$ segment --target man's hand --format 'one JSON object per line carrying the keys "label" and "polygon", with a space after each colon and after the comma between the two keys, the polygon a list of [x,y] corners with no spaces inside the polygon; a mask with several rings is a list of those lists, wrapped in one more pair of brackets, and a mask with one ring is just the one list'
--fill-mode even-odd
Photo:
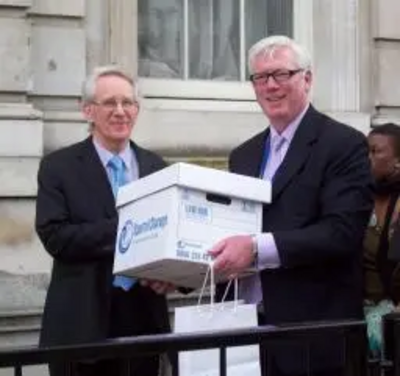
{"label": "man's hand", "polygon": [[151,280],[141,279],[139,283],[143,286],[149,287],[150,288],[158,294],[162,295],[168,293],[173,292],[176,290],[176,286],[170,283],[166,282]]}
{"label": "man's hand", "polygon": [[246,268],[250,267],[254,260],[252,237],[247,235],[245,236],[233,236],[225,239],[216,244],[209,252],[214,259],[213,267],[216,273],[225,275],[230,278],[234,278],[239,274],[243,272]]}

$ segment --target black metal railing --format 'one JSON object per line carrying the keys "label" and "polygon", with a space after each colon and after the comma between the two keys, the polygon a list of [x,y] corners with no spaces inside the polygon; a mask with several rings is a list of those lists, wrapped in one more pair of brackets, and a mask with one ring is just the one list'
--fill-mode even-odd
{"label": "black metal railing", "polygon": [[[226,349],[230,347],[257,344],[262,344],[267,347],[282,341],[302,339],[302,344],[322,338],[326,340],[331,336],[343,338],[344,350],[343,376],[367,376],[367,344],[365,322],[361,321],[343,321],[339,322],[329,322],[307,323],[274,327],[261,327],[228,331],[142,336],[137,337],[112,339],[99,343],[94,343],[82,345],[41,348],[35,346],[0,349],[0,368],[14,368],[14,376],[22,376],[22,366],[46,364],[53,362],[73,362],[91,359],[126,359],[139,356],[155,354],[176,354],[181,351],[210,349],[215,348],[220,350],[220,376],[226,376]],[[397,344],[393,347],[395,355],[399,355],[400,349]],[[400,327],[397,323],[393,325],[397,332]],[[394,369],[399,369],[395,364]],[[389,376],[397,374],[393,373]]]}

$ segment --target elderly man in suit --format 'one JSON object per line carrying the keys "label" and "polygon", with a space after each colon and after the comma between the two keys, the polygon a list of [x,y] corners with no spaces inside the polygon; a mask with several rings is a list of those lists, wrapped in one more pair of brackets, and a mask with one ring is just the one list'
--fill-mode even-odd
{"label": "elderly man in suit", "polygon": [[[165,162],[157,155],[140,147],[129,139],[137,117],[139,109],[135,80],[117,67],[98,67],[87,79],[83,86],[83,114],[90,124],[91,135],[83,141],[52,153],[43,158],[38,175],[38,192],[36,214],[36,226],[37,232],[46,250],[53,258],[53,269],[45,306],[40,341],[41,346],[76,344],[103,340],[107,338],[166,332],[170,331],[165,293],[171,288],[167,284],[149,281],[145,283],[127,278],[112,276],[112,270],[118,218],[115,206],[115,196],[119,186],[164,168]],[[139,375],[154,376],[158,375],[159,361],[158,356],[133,358],[130,362],[107,361],[87,362],[50,365],[51,376],[61,376],[65,374],[76,376],[98,376]]]}
{"label": "elderly man in suit", "polygon": [[[292,322],[362,318],[362,283],[361,268],[362,241],[372,208],[372,184],[366,139],[361,133],[317,111],[310,103],[309,95],[313,78],[310,56],[303,47],[285,36],[271,36],[256,43],[249,51],[250,78],[259,104],[269,121],[269,127],[235,149],[230,155],[229,164],[230,172],[272,180],[272,204],[264,206],[262,233],[251,236],[233,236],[222,241],[210,251],[215,257],[215,271],[230,276],[235,276],[248,266],[256,264],[259,274],[240,281],[240,295],[245,301],[261,304],[260,321],[266,324],[279,324]],[[325,342],[316,342],[311,345],[311,354],[308,359],[307,348],[300,343],[270,349],[269,375],[306,375],[309,367],[313,375],[340,375],[342,341],[329,339]]]}

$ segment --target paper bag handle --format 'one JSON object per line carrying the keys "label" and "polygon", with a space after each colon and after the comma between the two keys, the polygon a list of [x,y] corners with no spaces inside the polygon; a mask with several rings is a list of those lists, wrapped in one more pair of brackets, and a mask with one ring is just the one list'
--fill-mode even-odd
{"label": "paper bag handle", "polygon": [[210,261],[210,262],[207,269],[206,274],[204,278],[202,287],[199,296],[197,305],[199,306],[201,304],[205,291],[207,284],[207,282],[210,275],[210,305],[212,306],[214,305],[215,297],[215,276],[213,268],[213,261]]}
{"label": "paper bag handle", "polygon": [[234,278],[236,279],[230,279],[227,285],[223,296],[221,300],[221,302],[225,302],[227,296],[230,288],[232,284],[232,281],[234,281],[234,301],[237,302],[238,300],[238,278]]}
{"label": "paper bag handle", "polygon": [[[215,302],[215,287],[216,289],[215,280],[215,273],[213,267],[213,261],[211,261],[207,269],[206,273],[201,290],[199,296],[197,305],[199,306],[201,304],[205,291],[207,284],[208,278],[210,275],[210,304],[212,309]],[[238,278],[234,278],[234,309],[235,311],[237,306],[238,300]],[[230,279],[227,285],[221,301],[222,303],[225,302],[227,296],[232,283],[232,279]]]}

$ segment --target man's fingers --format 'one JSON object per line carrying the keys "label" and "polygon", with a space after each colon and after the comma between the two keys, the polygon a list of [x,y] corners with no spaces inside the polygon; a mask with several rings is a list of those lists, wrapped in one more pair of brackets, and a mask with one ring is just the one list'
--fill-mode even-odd
{"label": "man's fingers", "polygon": [[213,269],[218,273],[225,273],[229,266],[229,260],[227,256],[223,254],[219,255],[214,261],[213,265]]}
{"label": "man's fingers", "polygon": [[223,251],[226,246],[226,242],[227,241],[223,240],[219,242],[212,248],[207,252],[214,258],[219,256]]}
{"label": "man's fingers", "polygon": [[175,286],[169,283],[161,283],[158,289],[158,293],[161,294],[165,294],[169,292],[171,292],[175,290]]}
{"label": "man's fingers", "polygon": [[168,282],[166,291],[169,292],[173,292],[177,289],[175,285],[171,283],[169,283]]}
{"label": "man's fingers", "polygon": [[225,269],[227,261],[226,255],[224,255],[224,251],[227,245],[227,244],[226,240],[223,240],[219,242],[208,252],[213,258],[213,268],[216,272],[220,273]]}
{"label": "man's fingers", "polygon": [[150,281],[149,286],[154,291],[158,294],[166,294],[166,293],[174,291],[176,289],[174,285],[170,283],[166,282],[156,281]]}

